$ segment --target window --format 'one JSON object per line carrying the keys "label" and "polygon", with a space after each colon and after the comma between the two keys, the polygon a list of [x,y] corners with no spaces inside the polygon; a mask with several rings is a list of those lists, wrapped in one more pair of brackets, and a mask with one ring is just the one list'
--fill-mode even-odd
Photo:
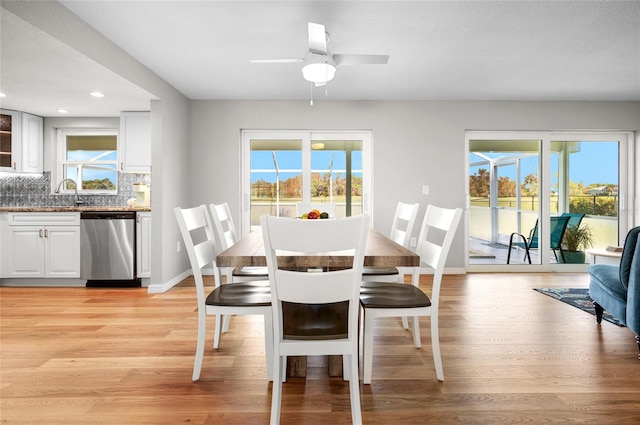
{"label": "window", "polygon": [[[559,249],[551,249],[554,234],[550,231],[554,216],[567,215],[579,216],[580,224],[590,229],[595,247],[622,244],[628,228],[629,210],[623,199],[632,199],[631,184],[633,177],[627,170],[632,169],[633,147],[630,133],[588,132],[538,132],[468,132],[466,139],[468,150],[468,179],[469,219],[467,229],[468,271],[507,271],[516,267],[520,271],[581,271],[587,266],[570,262]],[[514,248],[510,241],[515,233],[535,242],[531,254],[531,265],[519,247]],[[561,240],[561,246],[566,250],[566,240]],[[511,250],[510,264],[505,263]],[[532,230],[539,230],[537,238]],[[516,236],[515,243],[523,241]]]}
{"label": "window", "polygon": [[[76,182],[78,191],[83,193],[104,194],[117,194],[117,130],[111,130],[60,129],[58,133],[58,181],[65,179],[70,179]],[[74,184],[66,181],[61,192],[71,192],[75,190]]]}
{"label": "window", "polygon": [[270,132],[244,131],[243,136],[243,213],[242,230],[258,227],[260,216],[264,214],[289,217],[295,216],[297,202],[318,203],[336,203],[336,217],[345,217],[370,212],[370,176],[371,134],[366,132]]}

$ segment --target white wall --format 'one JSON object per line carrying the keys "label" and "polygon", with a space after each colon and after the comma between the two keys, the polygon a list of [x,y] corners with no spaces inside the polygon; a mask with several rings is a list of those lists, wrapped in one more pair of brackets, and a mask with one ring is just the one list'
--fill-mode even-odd
{"label": "white wall", "polygon": [[[428,203],[449,207],[465,207],[466,156],[464,138],[466,130],[640,130],[640,102],[452,102],[390,101],[386,102],[364,101],[317,101],[312,108],[308,102],[292,101],[191,101],[190,184],[192,204],[228,201],[238,224],[240,220],[240,179],[241,129],[373,130],[374,210],[374,227],[381,232],[388,233],[397,201],[421,203],[420,220]],[[446,267],[464,268],[464,228],[460,226]],[[422,184],[430,185],[430,195],[422,195]]]}

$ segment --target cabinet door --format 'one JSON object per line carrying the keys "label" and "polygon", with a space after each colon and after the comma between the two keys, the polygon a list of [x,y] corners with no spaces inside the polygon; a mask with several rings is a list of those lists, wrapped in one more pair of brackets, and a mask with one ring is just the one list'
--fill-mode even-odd
{"label": "cabinet door", "polygon": [[151,172],[151,125],[149,112],[122,112],[120,120],[120,129],[118,142],[120,166],[121,171],[128,172]]}
{"label": "cabinet door", "polygon": [[137,236],[136,245],[137,277],[142,278],[150,277],[151,271],[150,265],[151,259],[151,213],[147,212],[139,212],[137,215],[136,232]]}
{"label": "cabinet door", "polygon": [[43,254],[44,240],[44,228],[37,226],[10,226],[8,229],[8,235],[10,242],[11,249],[5,254],[6,262],[4,265],[6,269],[5,276],[9,278],[12,277],[44,277],[44,258]]}
{"label": "cabinet door", "polygon": [[80,226],[53,226],[44,229],[45,237],[45,248],[44,252],[45,264],[45,276],[55,278],[63,277],[74,278],[80,277]]}
{"label": "cabinet door", "polygon": [[21,124],[21,113],[16,111],[6,110],[0,110],[0,172],[13,172],[18,171],[20,160]]}
{"label": "cabinet door", "polygon": [[30,173],[43,173],[43,118],[41,117],[25,113],[22,113],[22,131],[21,156],[20,160],[21,168],[21,172]]}

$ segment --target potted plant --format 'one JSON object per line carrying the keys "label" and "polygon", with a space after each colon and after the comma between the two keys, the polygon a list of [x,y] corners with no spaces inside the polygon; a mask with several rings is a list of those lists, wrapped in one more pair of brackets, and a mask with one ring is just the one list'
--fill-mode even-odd
{"label": "potted plant", "polygon": [[584,249],[594,246],[593,236],[590,227],[586,224],[580,224],[576,226],[568,226],[565,231],[563,239],[563,244],[564,262],[561,255],[559,258],[559,262],[570,263],[585,263],[585,254]]}

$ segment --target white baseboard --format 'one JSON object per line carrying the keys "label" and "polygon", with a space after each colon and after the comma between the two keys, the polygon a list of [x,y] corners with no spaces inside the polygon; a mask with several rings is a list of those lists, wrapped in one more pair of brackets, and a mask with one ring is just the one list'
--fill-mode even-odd
{"label": "white baseboard", "polygon": [[167,282],[159,284],[149,284],[147,293],[163,293],[167,291],[181,282],[188,277],[192,275],[191,269],[189,269],[176,276]]}

